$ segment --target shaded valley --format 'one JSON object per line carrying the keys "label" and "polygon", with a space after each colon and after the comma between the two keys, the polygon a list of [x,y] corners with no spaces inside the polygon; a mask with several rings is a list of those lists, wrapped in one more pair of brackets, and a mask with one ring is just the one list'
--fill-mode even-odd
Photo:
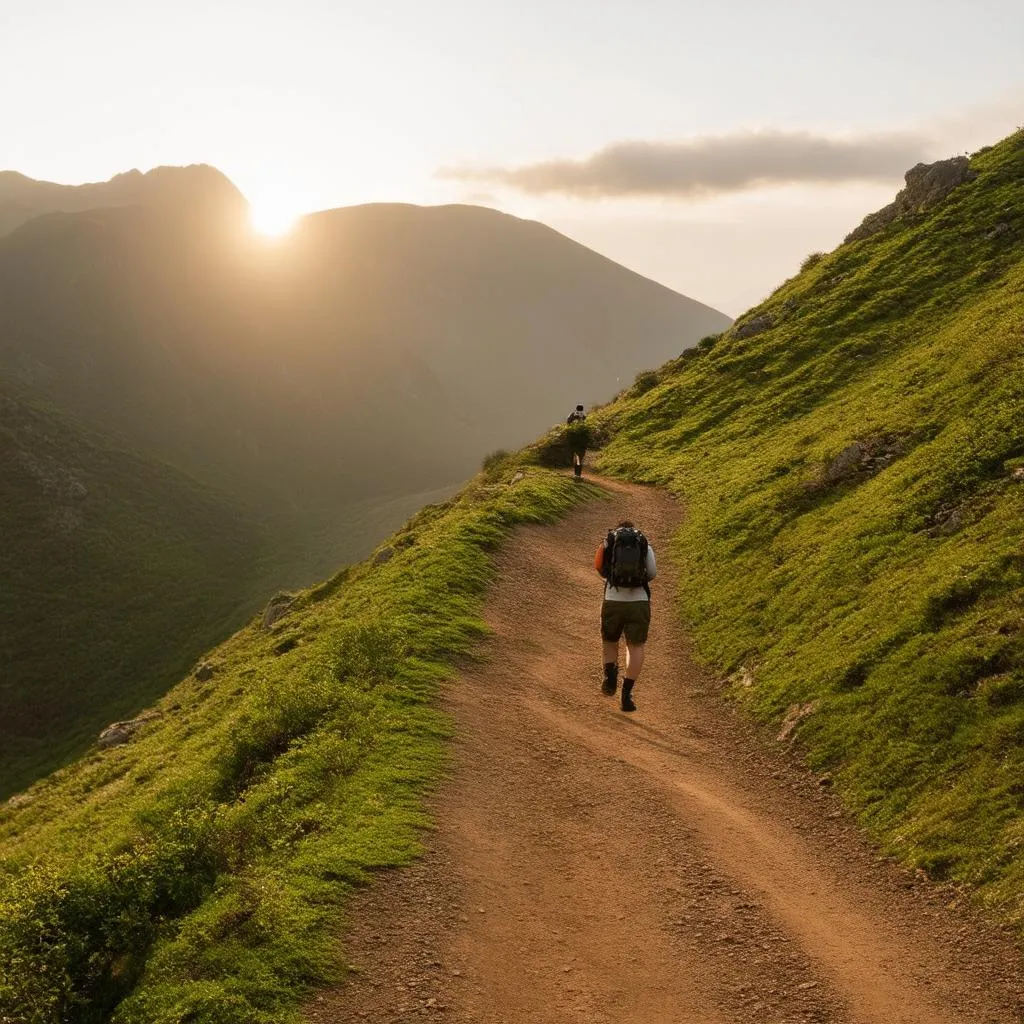
{"label": "shaded valley", "polygon": [[[0,398],[5,403],[3,501],[10,539],[0,571],[5,605],[14,610],[0,633],[4,654],[1,796],[84,745],[107,720],[147,704],[215,638],[245,620],[276,588],[302,585],[366,554],[425,500],[445,495],[493,449],[520,445],[577,403],[607,399],[645,366],[662,361],[729,323],[725,316],[624,269],[545,227],[481,208],[372,205],[310,215],[278,243],[253,238],[243,196],[212,167],[193,167],[119,176],[109,183],[70,190],[6,173],[0,181],[0,306]],[[73,499],[41,481],[47,474],[86,496]]]}

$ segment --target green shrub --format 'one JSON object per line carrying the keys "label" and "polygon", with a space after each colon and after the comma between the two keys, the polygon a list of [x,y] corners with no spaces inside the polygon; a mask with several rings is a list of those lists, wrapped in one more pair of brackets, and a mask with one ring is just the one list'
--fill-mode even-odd
{"label": "green shrub", "polygon": [[659,374],[655,371],[642,371],[637,375],[629,392],[630,396],[635,397],[639,397],[654,389],[658,384],[660,380]]}
{"label": "green shrub", "polygon": [[482,462],[482,471],[486,479],[490,481],[496,480],[502,473],[510,462],[511,456],[509,452],[503,449],[498,449],[485,456]]}

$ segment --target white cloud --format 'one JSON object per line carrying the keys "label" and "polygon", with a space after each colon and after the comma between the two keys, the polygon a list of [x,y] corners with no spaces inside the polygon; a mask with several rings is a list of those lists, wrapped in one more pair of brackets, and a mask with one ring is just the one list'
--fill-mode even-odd
{"label": "white cloud", "polygon": [[767,185],[854,182],[897,182],[905,170],[925,156],[930,147],[927,137],[913,132],[894,132],[845,136],[828,136],[802,132],[771,130],[673,141],[618,141],[583,159],[555,159],[517,167],[448,167],[438,172],[444,178],[503,186],[532,195],[560,194],[583,198],[639,197],[698,198],[757,189]]}

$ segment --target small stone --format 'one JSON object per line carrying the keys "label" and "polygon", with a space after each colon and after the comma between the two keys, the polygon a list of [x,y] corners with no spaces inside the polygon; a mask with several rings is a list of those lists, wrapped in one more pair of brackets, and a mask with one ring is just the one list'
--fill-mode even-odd
{"label": "small stone", "polygon": [[102,748],[108,748],[128,743],[139,730],[146,724],[160,717],[161,712],[151,711],[131,720],[113,723],[105,728],[98,737],[97,744]]}

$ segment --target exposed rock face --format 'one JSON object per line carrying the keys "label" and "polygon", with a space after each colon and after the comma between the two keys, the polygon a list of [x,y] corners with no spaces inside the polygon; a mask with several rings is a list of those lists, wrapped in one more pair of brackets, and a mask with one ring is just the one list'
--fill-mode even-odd
{"label": "exposed rock face", "polygon": [[113,723],[105,728],[98,737],[97,743],[102,749],[125,744],[147,723],[160,717],[159,712],[148,712],[132,720]]}
{"label": "exposed rock face", "polygon": [[373,565],[381,565],[386,564],[393,558],[395,553],[393,547],[385,547],[378,552],[373,559]]}
{"label": "exposed rock face", "polygon": [[202,682],[207,681],[213,677],[216,671],[214,665],[208,661],[204,661],[197,665],[193,674],[196,680]]}
{"label": "exposed rock face", "polygon": [[775,320],[771,314],[764,313],[732,328],[731,333],[735,339],[744,339],[758,335],[774,326]]}
{"label": "exposed rock face", "polygon": [[866,217],[858,228],[846,237],[845,242],[862,240],[882,231],[896,220],[908,214],[924,212],[936,206],[954,189],[974,176],[966,157],[959,156],[929,164],[920,163],[906,172],[904,189],[899,192],[893,203]]}
{"label": "exposed rock face", "polygon": [[287,614],[295,600],[294,595],[282,592],[274,596],[265,608],[262,619],[262,627],[267,630]]}
{"label": "exposed rock face", "polygon": [[823,467],[818,477],[810,483],[809,489],[813,491],[831,487],[843,482],[872,475],[883,470],[906,452],[906,439],[900,436],[873,436],[852,443],[843,449]]}
{"label": "exposed rock face", "polygon": [[860,467],[865,454],[865,448],[857,441],[842,450],[825,468],[822,481],[827,486],[838,482],[849,476]]}

